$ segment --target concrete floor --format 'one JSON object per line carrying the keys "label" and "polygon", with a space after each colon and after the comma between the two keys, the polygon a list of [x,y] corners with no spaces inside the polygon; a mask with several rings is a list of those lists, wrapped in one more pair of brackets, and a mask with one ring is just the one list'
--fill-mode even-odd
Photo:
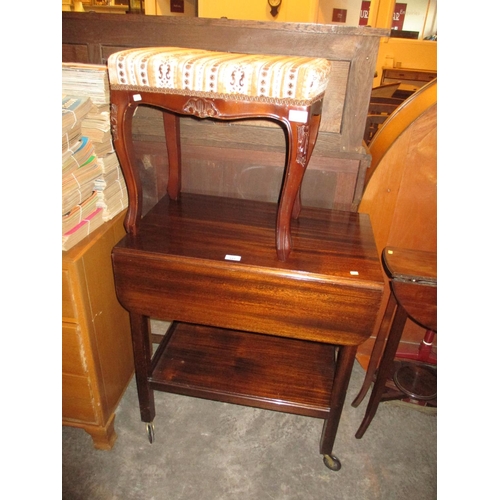
{"label": "concrete floor", "polygon": [[379,499],[425,500],[437,498],[437,419],[435,413],[418,411],[414,407],[383,403],[362,440],[355,439],[354,435],[363,417],[368,398],[357,408],[350,406],[363,381],[364,371],[356,362],[334,448],[342,464],[341,471],[334,472],[326,468],[318,451],[323,420],[156,392],[155,442],[151,445],[147,438],[144,424],[140,421],[135,382],[131,382],[117,410],[115,426],[118,438],[112,451],[94,450],[90,436],[79,428],[62,427],[62,471],[63,499],[72,500],[254,500],[271,499],[275,500],[334,499],[362,500]]}

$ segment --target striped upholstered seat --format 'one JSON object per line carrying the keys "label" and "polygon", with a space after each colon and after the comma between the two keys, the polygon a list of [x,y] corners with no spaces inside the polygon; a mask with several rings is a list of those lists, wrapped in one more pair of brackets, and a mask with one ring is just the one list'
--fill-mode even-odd
{"label": "striped upholstered seat", "polygon": [[296,105],[310,104],[324,94],[329,78],[330,64],[326,59],[295,56],[288,56],[241,54],[172,47],[157,47],[155,48],[131,49],[112,54],[108,61],[110,83],[113,88],[124,90],[151,91],[236,100],[254,100],[267,102],[277,99],[285,99]]}
{"label": "striped upholstered seat", "polygon": [[170,199],[177,199],[181,190],[180,115],[226,120],[253,118],[268,118],[279,121],[285,125],[287,160],[281,195],[279,199],[276,226],[276,247],[278,258],[285,262],[292,248],[291,233],[291,219],[299,217],[301,183],[315,144],[320,124],[323,99],[330,76],[331,65],[326,59],[292,56],[228,53],[173,47],[154,47],[123,50],[113,54],[107,59],[111,93],[111,119],[114,142],[128,188],[129,206],[125,226],[129,233],[138,233],[142,211],[142,188],[140,176],[133,158],[132,123],[133,114],[139,103],[162,108],[167,147],[169,175],[166,189]]}

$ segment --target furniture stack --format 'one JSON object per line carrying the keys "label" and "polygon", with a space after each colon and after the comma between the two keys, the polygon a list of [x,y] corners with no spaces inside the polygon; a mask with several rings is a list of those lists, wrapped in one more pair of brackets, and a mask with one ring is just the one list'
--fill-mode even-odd
{"label": "furniture stack", "polygon": [[[261,55],[326,58],[331,66],[331,78],[326,88],[319,131],[296,118],[309,116],[306,109],[294,109],[287,119],[297,122],[288,146],[281,125],[258,117],[254,110],[242,120],[224,122],[238,108],[224,95],[187,95],[183,86],[167,102],[161,92],[148,91],[135,81],[130,88],[117,88],[117,116],[125,111],[126,121],[117,120],[117,136],[126,124],[126,135],[115,143],[131,195],[126,223],[128,235],[112,249],[117,297],[130,312],[140,411],[149,439],[153,440],[154,391],[160,390],[323,418],[325,422],[319,448],[327,466],[337,471],[341,462],[331,453],[357,348],[372,332],[385,286],[368,216],[356,213],[370,159],[362,143],[380,36],[388,36],[389,30],[297,23],[269,23],[221,19],[175,18],[168,16],[85,16],[63,12],[63,61],[103,64],[120,50],[150,47],[173,47]],[[287,197],[285,225],[276,224],[288,147],[302,167],[286,178],[298,179],[308,165],[298,196]],[[151,359],[150,318],[173,323]],[[229,84],[238,86],[244,75],[235,69]],[[288,228],[289,200],[293,200],[293,220]],[[132,147],[119,148],[124,138]]]}
{"label": "furniture stack", "polygon": [[[125,227],[128,234],[114,248],[112,254],[116,292],[121,304],[129,311],[140,412],[151,443],[154,438],[155,390],[281,411],[325,419],[319,448],[326,466],[336,471],[342,466],[332,450],[358,345],[371,334],[384,286],[369,217],[351,212],[301,207],[300,194],[302,178],[313,153],[321,119],[323,98],[328,87],[335,86],[329,61],[323,58],[230,53],[173,47],[130,49],[112,54],[108,60],[115,128],[114,141],[131,195]],[[268,118],[284,123],[287,135],[284,180],[278,204],[181,192],[180,115],[217,121]],[[166,195],[142,218],[142,179],[134,159],[133,118],[138,105],[157,107],[162,110],[169,163]],[[150,318],[173,322],[152,358],[150,335]]]}
{"label": "furniture stack", "polygon": [[113,218],[129,205],[125,183],[117,157],[113,147],[110,129],[110,112],[109,91],[106,68],[99,65],[85,65],[63,64],[62,88],[63,92],[62,105],[62,248],[67,251],[107,221]]}

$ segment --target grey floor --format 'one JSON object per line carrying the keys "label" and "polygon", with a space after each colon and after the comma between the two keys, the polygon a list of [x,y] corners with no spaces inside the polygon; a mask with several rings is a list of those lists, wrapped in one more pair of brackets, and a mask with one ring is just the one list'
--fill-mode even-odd
{"label": "grey floor", "polygon": [[365,373],[356,362],[334,448],[342,464],[341,470],[335,473],[324,466],[318,449],[323,420],[156,392],[155,442],[151,445],[147,438],[144,424],[140,421],[135,383],[131,382],[117,410],[115,426],[118,438],[112,451],[98,451],[93,448],[91,438],[82,429],[62,427],[62,498],[69,500],[234,500],[263,500],[346,499],[353,500],[388,499],[421,500],[437,498],[437,416],[435,412],[423,412],[407,406],[383,403],[364,437],[358,441],[354,435],[363,417],[368,397],[357,409],[350,406],[361,385]]}

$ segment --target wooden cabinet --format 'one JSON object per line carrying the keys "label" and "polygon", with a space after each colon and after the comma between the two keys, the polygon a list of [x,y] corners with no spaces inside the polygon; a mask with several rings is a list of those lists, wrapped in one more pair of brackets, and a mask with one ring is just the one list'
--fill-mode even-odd
{"label": "wooden cabinet", "polygon": [[424,85],[437,78],[437,71],[419,69],[397,68],[383,68],[381,83],[381,85],[399,82],[401,82],[400,88],[407,90],[416,90]]}
{"label": "wooden cabinet", "polygon": [[133,358],[128,314],[121,306],[116,298],[111,261],[111,249],[124,236],[123,222],[125,211],[121,215],[106,223],[81,242],[62,255],[62,401],[63,425],[81,427],[92,436],[95,447],[99,449],[111,449],[116,438],[114,427],[115,410],[133,374]]}

